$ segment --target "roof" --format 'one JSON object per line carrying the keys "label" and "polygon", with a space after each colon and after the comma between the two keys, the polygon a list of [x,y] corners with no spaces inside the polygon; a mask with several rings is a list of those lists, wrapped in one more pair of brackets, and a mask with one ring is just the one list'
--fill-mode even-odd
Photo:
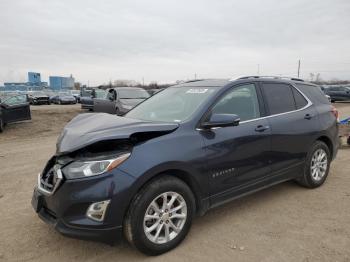
{"label": "roof", "polygon": [[231,82],[227,79],[204,79],[202,80],[193,80],[189,81],[176,85],[178,87],[220,87],[225,86],[225,85],[230,83]]}

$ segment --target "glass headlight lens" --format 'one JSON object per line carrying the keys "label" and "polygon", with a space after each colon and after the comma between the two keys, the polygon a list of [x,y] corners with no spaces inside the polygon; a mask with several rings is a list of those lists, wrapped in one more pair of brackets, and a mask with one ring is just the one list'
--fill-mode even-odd
{"label": "glass headlight lens", "polygon": [[71,163],[62,169],[63,172],[65,176],[69,179],[79,178],[86,177],[94,176],[102,174],[115,168],[125,161],[130,155],[130,153],[125,153],[113,159],[104,160],[96,161],[75,161]]}

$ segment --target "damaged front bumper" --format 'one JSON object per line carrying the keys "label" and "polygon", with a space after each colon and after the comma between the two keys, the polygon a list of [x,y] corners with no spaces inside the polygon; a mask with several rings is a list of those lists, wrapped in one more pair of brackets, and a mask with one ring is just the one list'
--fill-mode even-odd
{"label": "damaged front bumper", "polygon": [[[111,172],[98,176],[86,178],[70,180],[63,180],[57,190],[52,194],[48,194],[39,187],[35,187],[32,199],[32,206],[42,220],[51,225],[60,233],[67,236],[81,239],[97,241],[111,244],[119,240],[122,236],[122,226],[125,213],[131,200],[129,190],[132,190],[132,186],[135,180],[132,176],[122,171],[116,169]],[[90,205],[95,202],[107,200],[110,200],[103,221],[95,221],[87,216],[87,211]]]}

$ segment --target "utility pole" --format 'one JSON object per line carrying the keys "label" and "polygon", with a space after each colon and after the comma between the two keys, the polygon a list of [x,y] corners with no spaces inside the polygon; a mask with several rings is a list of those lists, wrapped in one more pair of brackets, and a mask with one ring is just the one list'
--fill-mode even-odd
{"label": "utility pole", "polygon": [[142,82],[143,84],[142,84],[144,88],[144,78],[143,76],[142,78]]}
{"label": "utility pole", "polygon": [[259,77],[260,73],[260,64],[257,64],[257,74]]}
{"label": "utility pole", "polygon": [[197,74],[195,73],[194,78],[196,81],[197,77]]}
{"label": "utility pole", "polygon": [[299,58],[298,63],[298,79],[300,76],[300,66],[301,62]]}

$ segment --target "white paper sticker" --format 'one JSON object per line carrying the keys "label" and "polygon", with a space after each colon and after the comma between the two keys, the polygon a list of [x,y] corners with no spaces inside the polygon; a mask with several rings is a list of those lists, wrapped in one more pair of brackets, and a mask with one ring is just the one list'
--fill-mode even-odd
{"label": "white paper sticker", "polygon": [[207,92],[208,90],[209,89],[197,88],[195,89],[190,89],[185,93],[198,94],[202,94]]}

